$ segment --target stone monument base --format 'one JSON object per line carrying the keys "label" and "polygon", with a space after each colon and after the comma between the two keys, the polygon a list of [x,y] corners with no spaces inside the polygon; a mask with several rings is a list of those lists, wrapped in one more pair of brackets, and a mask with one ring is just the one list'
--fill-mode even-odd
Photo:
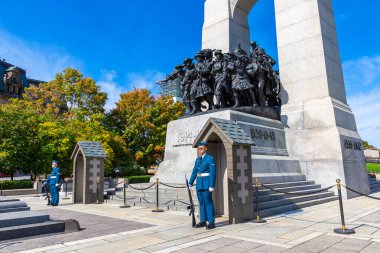
{"label": "stone monument base", "polygon": [[[166,146],[164,160],[159,166],[157,176],[162,182],[176,184],[184,184],[185,180],[185,176],[190,177],[197,154],[195,148],[192,148],[192,144],[209,118],[216,118],[230,120],[237,123],[242,130],[255,142],[256,146],[252,147],[251,151],[252,155],[253,173],[259,176],[264,176],[266,182],[277,182],[281,177],[284,181],[302,177],[298,160],[289,158],[286,146],[284,126],[278,119],[277,112],[272,108],[253,108],[244,107],[235,109],[230,108],[213,112],[206,112],[190,117],[186,117],[170,122],[167,128]],[[287,173],[295,177],[289,177]],[[277,172],[276,176],[272,175]],[[285,173],[281,175],[277,173]],[[272,118],[265,118],[268,116]],[[259,116],[264,115],[265,117]]]}

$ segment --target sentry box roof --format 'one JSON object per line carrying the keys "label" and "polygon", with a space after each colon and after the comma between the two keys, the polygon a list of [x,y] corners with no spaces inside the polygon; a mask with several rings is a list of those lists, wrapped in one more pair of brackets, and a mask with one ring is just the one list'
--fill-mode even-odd
{"label": "sentry box roof", "polygon": [[87,157],[98,158],[105,158],[107,157],[104,151],[104,150],[99,142],[81,141],[79,141],[76,146],[72,154],[71,159],[73,159],[79,150],[80,150],[83,155],[83,156]]}

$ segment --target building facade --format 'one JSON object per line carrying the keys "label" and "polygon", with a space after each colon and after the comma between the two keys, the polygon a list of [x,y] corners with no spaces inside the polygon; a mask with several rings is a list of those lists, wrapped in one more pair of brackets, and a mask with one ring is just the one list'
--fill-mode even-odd
{"label": "building facade", "polygon": [[8,103],[11,98],[21,98],[23,93],[24,93],[25,89],[31,86],[39,86],[40,83],[44,83],[43,81],[32,79],[26,77],[26,70],[19,67],[13,65],[7,62],[3,59],[0,59],[0,104]]}

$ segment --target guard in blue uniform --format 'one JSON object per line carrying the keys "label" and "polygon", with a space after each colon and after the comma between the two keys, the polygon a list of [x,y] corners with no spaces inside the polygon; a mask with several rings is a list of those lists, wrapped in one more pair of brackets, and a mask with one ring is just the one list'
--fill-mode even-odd
{"label": "guard in blue uniform", "polygon": [[51,200],[49,204],[53,206],[57,206],[59,202],[59,189],[60,183],[59,185],[60,179],[60,174],[61,176],[60,170],[58,166],[58,161],[54,160],[52,162],[52,172],[45,182],[44,184],[49,184],[51,195]]}
{"label": "guard in blue uniform", "polygon": [[[211,155],[207,154],[207,142],[200,142],[197,146],[198,156],[195,162],[195,164],[189,183],[190,188],[197,178],[196,185],[197,195],[199,203],[200,209],[200,221],[195,227],[197,228],[202,227],[206,227],[207,229],[211,229],[215,228],[215,210],[213,201],[212,196],[212,192],[215,186],[216,174],[215,159]],[[207,220],[208,224],[205,224]]]}

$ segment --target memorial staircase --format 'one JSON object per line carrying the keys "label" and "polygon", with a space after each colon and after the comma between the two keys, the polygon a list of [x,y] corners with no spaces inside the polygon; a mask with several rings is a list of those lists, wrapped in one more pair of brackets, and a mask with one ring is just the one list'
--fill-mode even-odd
{"label": "memorial staircase", "polygon": [[[321,185],[315,183],[311,181],[302,180],[302,181],[285,182],[281,183],[264,184],[267,188],[260,186],[258,193],[260,217],[267,217],[308,207],[333,201],[338,199],[332,191],[322,190]],[[254,201],[256,198],[256,193],[254,193]],[[274,190],[267,189],[269,188]]]}
{"label": "memorial staircase", "polygon": [[17,199],[2,197],[0,197],[0,241],[14,239],[31,236],[35,236],[45,234],[64,232],[65,230],[65,221],[58,221],[50,219],[49,215],[30,210],[26,203]]}

